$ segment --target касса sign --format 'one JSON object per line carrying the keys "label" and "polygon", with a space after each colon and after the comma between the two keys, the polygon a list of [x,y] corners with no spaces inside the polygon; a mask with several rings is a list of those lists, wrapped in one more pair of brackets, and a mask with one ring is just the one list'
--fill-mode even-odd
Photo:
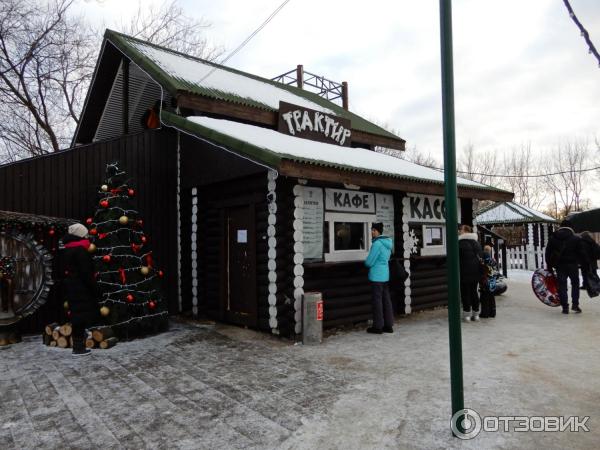
{"label": "\u043a\u0430\u0441\u0441\u0430 sign", "polygon": [[[409,202],[409,222],[436,223],[441,223],[445,222],[446,212],[445,201],[444,197],[415,194],[408,194]],[[461,221],[461,216],[460,201],[457,202],[458,210],[458,220]]]}

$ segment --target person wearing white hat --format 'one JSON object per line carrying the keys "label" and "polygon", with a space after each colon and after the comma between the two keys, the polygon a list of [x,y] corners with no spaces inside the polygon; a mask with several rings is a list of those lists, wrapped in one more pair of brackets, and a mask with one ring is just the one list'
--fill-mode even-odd
{"label": "person wearing white hat", "polygon": [[85,329],[97,322],[98,310],[93,260],[88,250],[90,245],[87,228],[78,222],[68,226],[68,233],[62,240],[64,246],[61,257],[64,280],[64,298],[68,303],[71,314],[73,345],[73,356],[89,355],[91,351],[85,348]]}

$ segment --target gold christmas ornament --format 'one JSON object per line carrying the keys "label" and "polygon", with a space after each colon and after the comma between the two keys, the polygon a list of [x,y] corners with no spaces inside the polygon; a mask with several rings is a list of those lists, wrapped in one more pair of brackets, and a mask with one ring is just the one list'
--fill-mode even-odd
{"label": "gold christmas ornament", "polygon": [[104,317],[108,316],[110,312],[110,309],[106,306],[102,306],[100,309],[100,314]]}
{"label": "gold christmas ornament", "polygon": [[146,275],[150,274],[149,273],[149,268],[146,266],[142,266],[140,269],[141,274]]}
{"label": "gold christmas ornament", "polygon": [[108,186],[105,184],[101,186],[101,190],[104,192],[107,192],[108,190]]}
{"label": "gold christmas ornament", "polygon": [[93,253],[95,252],[97,248],[95,244],[91,243],[88,248],[88,252]]}
{"label": "gold christmas ornament", "polygon": [[68,301],[65,301],[63,304],[64,309],[67,310],[69,309],[69,305]]}
{"label": "gold christmas ornament", "polygon": [[119,218],[119,223],[122,225],[126,225],[128,223],[129,219],[127,216],[124,215]]}

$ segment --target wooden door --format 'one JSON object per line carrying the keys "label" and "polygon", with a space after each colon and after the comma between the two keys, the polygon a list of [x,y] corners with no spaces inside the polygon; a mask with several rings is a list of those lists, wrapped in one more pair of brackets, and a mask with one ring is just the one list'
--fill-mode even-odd
{"label": "wooden door", "polygon": [[256,250],[254,216],[254,205],[249,205],[226,209],[226,241],[225,245],[226,259],[225,269],[226,273],[225,279],[226,283],[224,305],[226,320],[232,323],[251,326],[257,326],[256,264]]}

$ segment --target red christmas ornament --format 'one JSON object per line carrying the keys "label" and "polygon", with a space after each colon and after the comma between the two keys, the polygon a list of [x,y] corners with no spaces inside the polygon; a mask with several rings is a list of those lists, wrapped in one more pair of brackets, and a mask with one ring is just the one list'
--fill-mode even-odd
{"label": "red christmas ornament", "polygon": [[49,230],[48,233],[50,236],[54,236],[55,232],[55,231],[53,228]]}
{"label": "red christmas ornament", "polygon": [[111,255],[107,254],[102,257],[102,259],[105,263],[109,263],[111,260]]}
{"label": "red christmas ornament", "polygon": [[161,278],[163,278],[164,274],[165,273],[161,270],[158,271],[158,276]]}
{"label": "red christmas ornament", "polygon": [[141,246],[134,243],[132,243],[131,246],[132,250],[134,253],[138,253]]}
{"label": "red christmas ornament", "polygon": [[109,202],[106,200],[101,200],[99,204],[100,204],[101,207],[106,208],[109,206]]}
{"label": "red christmas ornament", "polygon": [[134,296],[132,294],[128,294],[126,297],[127,302],[131,303],[132,302],[134,301]]}
{"label": "red christmas ornament", "polygon": [[89,232],[89,234],[93,236],[97,234],[98,233],[96,228],[92,228]]}
{"label": "red christmas ornament", "polygon": [[98,236],[99,239],[104,239],[106,237],[108,233],[99,233]]}
{"label": "red christmas ornament", "polygon": [[121,192],[123,190],[120,188],[115,188],[110,190],[111,193],[116,195],[117,194]]}
{"label": "red christmas ornament", "polygon": [[127,192],[130,197],[133,197],[135,194],[135,190],[131,188],[127,190]]}
{"label": "red christmas ornament", "polygon": [[152,252],[149,252],[146,256],[146,265],[150,268],[154,267],[153,266]]}
{"label": "red christmas ornament", "polygon": [[147,242],[147,237],[143,235],[142,235],[140,239],[142,243],[146,244],[145,243]]}
{"label": "red christmas ornament", "polygon": [[148,303],[148,304],[149,309],[153,309],[152,310],[156,307],[156,303],[152,300],[151,299]]}
{"label": "red christmas ornament", "polygon": [[87,225],[91,225],[93,223],[93,219],[91,217],[86,219],[86,223]]}
{"label": "red christmas ornament", "polygon": [[125,269],[123,268],[119,268],[119,272],[121,283],[122,285],[126,284],[126,278]]}

